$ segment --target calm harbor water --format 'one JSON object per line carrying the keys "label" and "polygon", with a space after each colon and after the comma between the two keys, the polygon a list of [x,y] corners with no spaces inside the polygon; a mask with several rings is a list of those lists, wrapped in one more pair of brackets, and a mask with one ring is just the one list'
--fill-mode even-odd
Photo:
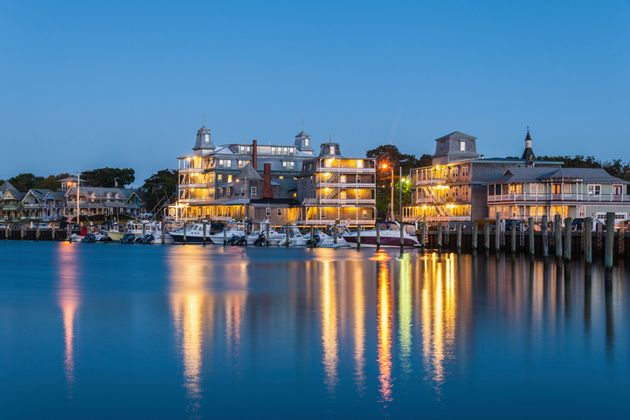
{"label": "calm harbor water", "polygon": [[520,257],[406,253],[347,250],[254,249],[190,246],[156,246],[4,241],[0,243],[0,418],[108,418],[289,417],[436,417],[440,416],[535,417],[627,417],[630,412],[630,279],[628,267],[616,267],[608,277],[597,265],[587,272],[581,262],[565,266]]}

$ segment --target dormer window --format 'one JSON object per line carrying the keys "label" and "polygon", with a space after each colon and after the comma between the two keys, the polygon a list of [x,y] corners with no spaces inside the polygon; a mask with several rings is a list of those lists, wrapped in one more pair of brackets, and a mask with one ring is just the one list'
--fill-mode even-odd
{"label": "dormer window", "polygon": [[307,146],[309,145],[309,140],[308,138],[304,138],[304,145]]}
{"label": "dormer window", "polygon": [[335,147],[336,146],[332,145],[330,147],[330,154],[333,155],[335,154]]}
{"label": "dormer window", "polygon": [[466,150],[466,141],[464,140],[459,140],[459,151],[461,152],[465,152]]}

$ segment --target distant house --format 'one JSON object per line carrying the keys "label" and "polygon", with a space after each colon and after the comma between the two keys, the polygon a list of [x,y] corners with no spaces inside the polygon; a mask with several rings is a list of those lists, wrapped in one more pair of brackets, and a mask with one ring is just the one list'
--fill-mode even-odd
{"label": "distant house", "polygon": [[[14,186],[7,182],[0,186],[0,221],[10,221],[14,222],[27,221],[59,221],[65,218],[71,219],[76,218],[77,177],[70,177],[60,180],[62,191],[53,191],[45,189],[31,189],[26,192],[20,192]],[[81,182],[80,195],[80,207],[82,216],[91,217],[97,216],[106,218],[124,215],[133,217],[138,216],[143,212],[143,201],[135,189],[90,187]]]}

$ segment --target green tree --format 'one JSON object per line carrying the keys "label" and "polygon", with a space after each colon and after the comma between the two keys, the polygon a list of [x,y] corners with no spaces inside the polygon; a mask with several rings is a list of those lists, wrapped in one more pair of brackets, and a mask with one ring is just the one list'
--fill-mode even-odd
{"label": "green tree", "polygon": [[22,192],[26,192],[32,188],[34,188],[36,184],[42,181],[43,179],[42,177],[38,177],[31,173],[22,173],[13,177],[8,180],[17,190]]}
{"label": "green tree", "polygon": [[411,183],[407,181],[399,179],[400,167],[402,171],[403,178],[407,179],[411,169],[423,166],[430,166],[432,157],[429,155],[424,154],[418,159],[412,154],[401,153],[397,146],[389,144],[390,145],[381,145],[374,149],[367,151],[366,156],[377,160],[377,174],[376,178],[377,184],[376,199],[379,218],[386,218],[390,204],[391,186],[391,174],[393,168],[395,189],[394,198],[394,204],[395,212],[398,213],[399,205],[399,193],[402,185],[403,199],[403,205],[411,203]]}
{"label": "green tree", "polygon": [[45,178],[41,177],[35,184],[33,188],[41,189],[45,189],[55,191],[56,191],[61,187],[59,180],[69,177],[70,175],[66,173],[55,175],[50,175]]}
{"label": "green tree", "polygon": [[177,170],[163,169],[155,173],[145,180],[140,190],[143,199],[148,210],[156,212],[156,216],[161,216],[161,212],[159,210],[173,199],[177,190],[178,182],[178,174]]}
{"label": "green tree", "polygon": [[88,185],[96,187],[115,187],[116,185],[121,188],[135,182],[135,171],[131,168],[115,168],[105,167],[83,172],[81,175],[82,180]]}
{"label": "green tree", "polygon": [[597,159],[593,156],[586,156],[580,155],[570,156],[542,156],[538,157],[538,160],[562,162],[564,167],[571,168],[604,168],[610,175],[621,178],[627,181],[630,181],[630,162],[624,163],[622,160],[618,159],[603,162]]}

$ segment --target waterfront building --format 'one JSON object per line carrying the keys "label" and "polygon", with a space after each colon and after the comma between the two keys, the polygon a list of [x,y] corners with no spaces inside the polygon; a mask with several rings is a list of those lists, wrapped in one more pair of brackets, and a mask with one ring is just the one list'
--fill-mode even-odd
{"label": "waterfront building", "polygon": [[470,221],[488,218],[487,195],[487,185],[501,178],[507,169],[532,167],[549,168],[561,168],[562,162],[537,161],[533,151],[531,135],[528,130],[525,140],[525,148],[521,158],[486,158],[477,152],[476,137],[456,131],[437,139],[431,166],[416,168],[411,171],[412,199],[411,205],[403,208],[403,220],[410,222],[421,220],[429,222]]}
{"label": "waterfront building", "polygon": [[376,221],[376,160],[368,158],[354,158],[342,156],[339,143],[328,142],[321,145],[319,156],[304,163],[303,169],[298,181],[298,198],[301,202],[303,207],[299,223],[306,225],[329,225],[340,223],[350,226],[365,225],[374,225]]}
{"label": "waterfront building", "polygon": [[[45,189],[31,189],[26,192],[20,192],[14,186],[7,182],[0,187],[0,220],[17,222],[26,221],[60,221],[66,218],[71,219],[76,218],[76,193],[77,177],[70,177],[60,180],[62,190],[56,191]],[[139,216],[143,211],[143,201],[135,189],[91,187],[81,182],[80,197],[80,203],[81,215],[87,217],[106,217],[123,215],[133,217]]]}
{"label": "waterfront building", "polygon": [[557,214],[564,218],[568,217],[577,218],[591,217],[605,223],[606,212],[615,212],[617,222],[628,220],[630,211],[630,197],[628,193],[628,182],[610,175],[604,169],[578,168],[518,167],[507,169],[502,176],[487,186],[487,199],[489,211],[489,217],[493,219],[500,212],[503,218],[514,219],[526,219],[532,216],[537,222],[544,216],[551,218]]}
{"label": "waterfront building", "polygon": [[[198,130],[192,154],[178,158],[178,202],[169,208],[169,216],[182,220],[211,219],[215,220],[246,219],[258,221],[264,200],[272,207],[265,207],[264,213],[272,212],[278,218],[278,206],[285,207],[282,218],[287,219],[295,215],[293,201],[297,196],[297,186],[296,177],[301,174],[303,161],[314,158],[310,136],[303,131],[297,134],[292,145],[282,144],[259,144],[257,140],[243,143],[231,143],[215,147],[210,130],[204,126]],[[261,168],[268,167],[268,197],[263,196],[263,180]]]}

